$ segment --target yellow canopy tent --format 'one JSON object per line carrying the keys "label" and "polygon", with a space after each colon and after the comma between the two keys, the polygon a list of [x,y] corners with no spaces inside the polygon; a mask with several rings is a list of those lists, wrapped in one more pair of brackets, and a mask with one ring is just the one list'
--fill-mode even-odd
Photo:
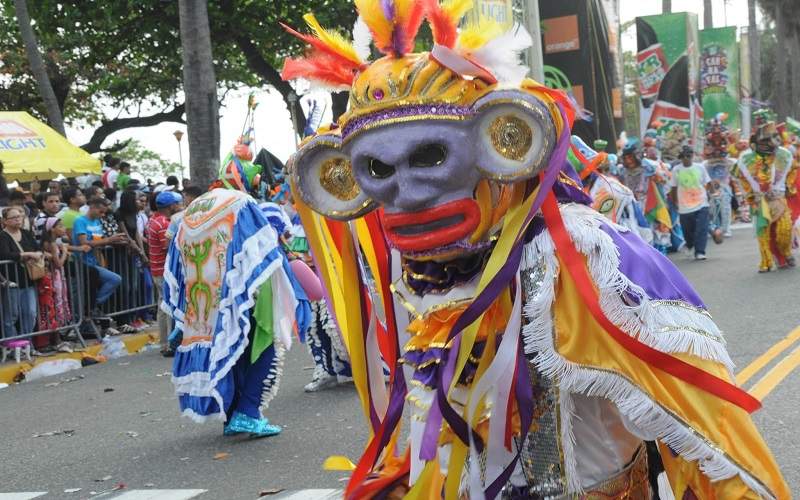
{"label": "yellow canopy tent", "polygon": [[100,174],[101,162],[70,142],[45,124],[25,112],[0,112],[0,159],[4,166],[4,175],[8,182],[16,181],[25,182],[37,179],[42,180],[51,179],[61,174],[68,178],[91,173]]}

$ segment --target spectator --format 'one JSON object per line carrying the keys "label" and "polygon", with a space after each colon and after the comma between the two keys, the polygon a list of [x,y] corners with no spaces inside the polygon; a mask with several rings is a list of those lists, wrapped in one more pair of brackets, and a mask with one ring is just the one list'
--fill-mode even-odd
{"label": "spectator", "polygon": [[121,191],[123,191],[131,181],[130,172],[131,167],[129,163],[124,161],[119,164],[119,174],[117,178],[116,184],[116,188]]}
{"label": "spectator", "polygon": [[[40,260],[43,256],[39,245],[31,232],[22,228],[25,212],[19,207],[7,207],[3,212],[4,229],[0,234],[0,260],[11,260],[17,263],[12,269],[8,278],[18,286],[6,287],[3,306],[4,311],[3,322],[4,334],[7,338],[35,331],[37,312],[37,302],[35,282],[31,280],[25,265],[28,262]],[[19,320],[19,329],[15,326]]]}
{"label": "spectator", "polygon": [[60,196],[61,195],[62,187],[61,182],[55,180],[51,180],[50,182],[49,180],[47,191],[53,192]]}
{"label": "spectator", "polygon": [[[171,191],[163,191],[156,196],[156,211],[149,220],[147,226],[148,243],[149,247],[150,267],[154,283],[156,304],[160,304],[163,284],[163,275],[167,249],[166,233],[170,223],[170,217],[181,210],[182,198],[179,194]],[[164,357],[174,357],[174,351],[169,347],[168,340],[170,326],[167,314],[158,306],[157,315],[161,348],[161,352]]]}
{"label": "spectator", "polygon": [[[184,193],[185,193],[187,189],[193,186],[189,178],[183,178],[182,181],[182,189]],[[186,202],[184,206],[188,206],[189,202]]]}
{"label": "spectator", "polygon": [[62,201],[67,204],[67,208],[60,216],[63,224],[68,236],[69,241],[74,241],[72,235],[72,231],[75,220],[82,215],[80,210],[86,203],[86,199],[82,191],[76,188],[70,188],[65,190],[62,196]]}
{"label": "spectator", "polygon": [[117,274],[102,267],[95,253],[104,246],[127,243],[127,236],[119,233],[109,237],[104,236],[103,227],[101,221],[106,215],[108,208],[108,201],[102,198],[94,198],[88,202],[89,209],[87,214],[76,219],[73,228],[73,245],[82,247],[88,245],[92,250],[83,253],[83,262],[97,272],[100,285],[96,295],[95,304],[92,311],[93,316],[99,316],[99,306],[106,302],[121,283],[121,277]]}
{"label": "spectator", "polygon": [[4,175],[4,166],[1,160],[0,162],[0,207],[5,207],[9,205],[9,196],[10,194],[5,176]]}
{"label": "spectator", "polygon": [[105,188],[102,192],[102,197],[110,201],[112,205],[112,211],[116,210],[118,202],[118,190],[114,188]]}
{"label": "spectator", "polygon": [[179,191],[180,187],[179,179],[175,175],[171,175],[167,177],[166,181],[166,185],[175,191]]}
{"label": "spectator", "polygon": [[[171,217],[171,221],[167,233],[167,241],[170,242],[177,233],[180,223],[183,220],[184,210],[176,213]],[[183,193],[184,207],[188,207],[194,200],[203,194],[203,192],[198,186],[190,186],[185,188]]]}
{"label": "spectator", "polygon": [[705,168],[701,165],[693,162],[694,153],[690,146],[684,146],[678,156],[681,162],[672,169],[672,199],[676,200],[687,249],[694,249],[694,255],[697,260],[706,260],[706,246],[709,228],[709,204],[707,191],[710,186],[711,179]]}
{"label": "spectator", "polygon": [[[73,247],[64,242],[67,233],[62,221],[55,217],[49,217],[45,220],[41,236],[41,243],[43,251],[49,256],[48,275],[39,282],[39,330],[55,330],[68,324],[72,318],[72,313],[69,301],[69,285],[66,279],[64,268],[71,250],[83,252],[92,251],[88,245],[81,247]],[[57,332],[51,334],[50,345],[56,346],[59,340]],[[68,344],[61,344],[57,346],[57,350],[68,352],[72,350]]]}
{"label": "spectator", "polygon": [[[141,271],[143,265],[148,265],[148,259],[144,250],[143,233],[139,230],[137,192],[126,191],[121,194],[120,206],[115,215],[118,223],[122,230],[128,237],[130,242],[126,249],[126,254],[122,264],[127,270],[128,289],[124,295],[125,309],[133,309],[141,306],[145,303],[142,296],[142,286],[143,279]],[[119,329],[124,333],[129,333],[139,327],[144,326],[141,320],[130,314],[126,319],[132,328],[125,328],[129,325],[124,325]]]}
{"label": "spectator", "polygon": [[26,205],[26,195],[22,191],[16,190],[11,190],[9,197],[9,206],[19,208],[23,215],[23,220],[21,228],[26,231],[30,231],[32,226],[31,222],[30,209]]}
{"label": "spectator", "polygon": [[107,170],[103,173],[101,187],[106,188],[115,188],[119,174],[118,167],[120,163],[120,159],[113,157],[109,157],[106,162]]}
{"label": "spectator", "polygon": [[42,242],[42,234],[47,218],[56,217],[60,210],[61,206],[61,198],[60,194],[52,191],[49,191],[44,193],[40,193],[37,205],[39,206],[40,211],[34,219],[33,227],[33,231],[37,241]]}
{"label": "spectator", "polygon": [[142,235],[143,241],[146,241],[146,237],[145,230],[148,219],[148,195],[143,192],[136,192],[137,198],[136,197],[138,211],[137,214],[137,231]]}

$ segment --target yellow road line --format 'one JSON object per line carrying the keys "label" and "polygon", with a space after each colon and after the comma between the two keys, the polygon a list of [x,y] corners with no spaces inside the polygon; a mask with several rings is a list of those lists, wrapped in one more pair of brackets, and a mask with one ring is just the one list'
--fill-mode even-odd
{"label": "yellow road line", "polygon": [[736,377],[737,384],[741,386],[746,382],[754,375],[787,349],[800,338],[800,327],[797,327],[785,338],[771,347],[763,354],[756,359],[749,365],[742,370]]}
{"label": "yellow road line", "polygon": [[796,368],[800,365],[800,347],[797,347],[788,355],[778,363],[758,382],[749,391],[751,395],[760,400],[762,400],[782,381]]}

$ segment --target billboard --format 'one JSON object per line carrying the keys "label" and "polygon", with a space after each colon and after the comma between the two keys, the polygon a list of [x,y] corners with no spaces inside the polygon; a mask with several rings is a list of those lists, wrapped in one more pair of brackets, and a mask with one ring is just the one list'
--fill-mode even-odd
{"label": "billboard", "polygon": [[514,23],[513,6],[512,0],[474,0],[474,6],[467,16],[471,23],[485,19],[494,21],[501,25],[506,30],[511,29]]}
{"label": "billboard", "polygon": [[704,114],[707,120],[712,118],[719,113],[728,113],[726,124],[731,129],[740,129],[739,96],[740,81],[739,76],[739,53],[737,41],[737,30],[734,26],[725,28],[708,29],[700,31],[700,89]]}
{"label": "billboard", "polygon": [[640,96],[640,128],[642,135],[646,129],[660,125],[662,133],[675,123],[684,127],[688,136],[693,139],[697,138],[702,124],[703,111],[700,104],[699,85],[699,63],[697,15],[688,13],[675,13],[636,18],[637,36],[637,67]]}
{"label": "billboard", "polygon": [[542,28],[542,47],[546,85],[567,91],[587,113],[584,119],[576,121],[572,131],[588,144],[599,138],[606,140],[611,146],[615,145],[617,136],[623,129],[622,92],[622,66],[619,48],[619,0],[562,0],[557,2],[539,2],[539,11]]}

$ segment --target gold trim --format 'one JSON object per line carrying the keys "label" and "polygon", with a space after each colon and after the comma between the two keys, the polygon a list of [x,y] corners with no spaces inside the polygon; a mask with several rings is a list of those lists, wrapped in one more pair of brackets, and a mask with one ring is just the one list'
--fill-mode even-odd
{"label": "gold trim", "polygon": [[706,310],[695,306],[680,300],[662,299],[658,299],[654,300],[650,300],[649,303],[656,307],[661,306],[669,306],[678,307],[689,310],[696,313],[701,314],[708,317],[708,318],[713,319],[711,314]]}
{"label": "gold trim", "polygon": [[725,339],[721,336],[717,336],[705,330],[689,326],[666,326],[656,331],[659,333],[667,333],[679,331],[689,331],[714,340],[721,342]]}

